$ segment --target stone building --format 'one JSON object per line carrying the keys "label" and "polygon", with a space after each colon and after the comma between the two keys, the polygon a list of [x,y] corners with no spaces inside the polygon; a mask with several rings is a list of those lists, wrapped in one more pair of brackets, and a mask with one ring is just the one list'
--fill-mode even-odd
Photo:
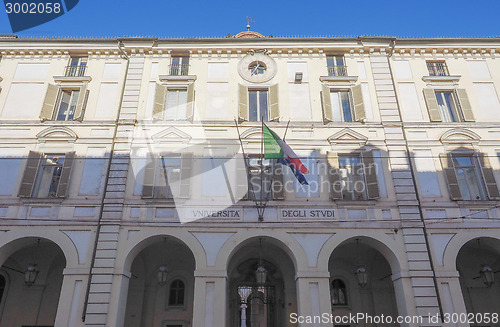
{"label": "stone building", "polygon": [[[499,178],[500,128],[500,39],[401,39],[385,37],[272,38],[249,30],[223,38],[173,39],[127,37],[116,39],[22,39],[12,36],[0,37],[0,326],[126,326],[191,327],[389,326],[380,322],[294,322],[324,315],[339,317],[360,313],[375,316],[425,317],[423,322],[400,321],[399,326],[498,326],[498,321],[449,324],[427,321],[438,314],[490,313],[490,319],[499,314],[500,286],[494,275],[500,268]],[[262,120],[292,147],[308,169],[307,185],[300,185],[288,168],[270,159],[262,160]]]}

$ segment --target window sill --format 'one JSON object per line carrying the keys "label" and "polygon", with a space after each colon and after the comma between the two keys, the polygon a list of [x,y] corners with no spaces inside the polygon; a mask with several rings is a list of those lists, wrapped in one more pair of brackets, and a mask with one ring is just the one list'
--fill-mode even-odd
{"label": "window sill", "polygon": [[451,200],[457,203],[458,205],[463,206],[476,206],[482,208],[484,208],[485,204],[487,206],[495,206],[498,202],[498,200],[492,200],[487,199],[483,200]]}
{"label": "window sill", "polygon": [[343,83],[348,84],[346,83],[353,84],[358,80],[358,76],[320,76],[320,80],[321,82],[332,83]]}
{"label": "window sill", "polygon": [[356,207],[361,205],[362,206],[367,206],[374,205],[378,202],[377,201],[376,199],[358,200],[354,200],[336,199],[331,200],[334,201],[339,206],[345,207],[348,206]]}
{"label": "window sill", "polygon": [[197,78],[197,76],[195,75],[160,75],[159,78],[160,81],[169,83],[170,82],[179,82],[190,83],[194,82]]}
{"label": "window sill", "polygon": [[74,76],[70,77],[66,76],[54,76],[54,81],[60,83],[78,83],[89,82],[93,79],[89,76]]}
{"label": "window sill", "polygon": [[64,200],[64,198],[43,198],[23,197],[19,197],[19,198],[23,204],[61,204]]}
{"label": "window sill", "polygon": [[444,83],[451,83],[458,84],[459,81],[461,77],[461,75],[451,75],[447,76],[423,76],[422,79],[425,82],[429,84],[433,82]]}

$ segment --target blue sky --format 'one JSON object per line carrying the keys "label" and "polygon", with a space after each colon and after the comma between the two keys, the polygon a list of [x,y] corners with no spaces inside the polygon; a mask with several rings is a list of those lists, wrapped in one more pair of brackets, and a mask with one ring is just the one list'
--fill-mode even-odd
{"label": "blue sky", "polygon": [[[80,0],[79,4],[66,14],[52,21],[17,34],[23,37],[107,37],[130,36],[185,37],[222,37],[228,34],[236,34],[245,29],[246,21],[245,17],[250,15],[255,21],[251,28],[265,35],[284,36],[344,36],[377,35],[405,37],[500,37],[500,0],[461,1],[437,0],[406,1],[370,0],[347,1],[319,0],[300,1],[294,0],[255,0],[251,1],[225,0],[200,1],[178,0]],[[12,33],[4,8],[0,3],[0,34],[8,34]]]}

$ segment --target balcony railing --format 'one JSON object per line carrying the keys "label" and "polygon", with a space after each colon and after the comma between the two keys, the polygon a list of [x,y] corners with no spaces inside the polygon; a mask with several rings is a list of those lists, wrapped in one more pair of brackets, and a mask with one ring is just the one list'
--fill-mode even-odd
{"label": "balcony railing", "polygon": [[429,73],[430,76],[449,76],[449,73],[446,64],[443,62],[427,62],[427,66]]}
{"label": "balcony railing", "polygon": [[87,66],[85,65],[72,65],[66,67],[65,76],[68,77],[81,77],[85,76],[85,74]]}
{"label": "balcony railing", "polygon": [[190,64],[171,64],[170,69],[170,75],[188,75],[189,65]]}
{"label": "balcony railing", "polygon": [[327,66],[328,70],[328,76],[347,76],[347,66],[343,65],[339,66]]}

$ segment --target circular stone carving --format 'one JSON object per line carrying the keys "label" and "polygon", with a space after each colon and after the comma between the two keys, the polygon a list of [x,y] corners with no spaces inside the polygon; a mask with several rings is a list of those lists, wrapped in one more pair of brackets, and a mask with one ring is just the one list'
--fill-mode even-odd
{"label": "circular stone carving", "polygon": [[275,61],[269,56],[263,53],[255,53],[247,55],[241,59],[238,65],[238,71],[241,77],[247,81],[254,83],[263,83],[268,81],[273,78],[276,74],[277,70],[277,66]]}

